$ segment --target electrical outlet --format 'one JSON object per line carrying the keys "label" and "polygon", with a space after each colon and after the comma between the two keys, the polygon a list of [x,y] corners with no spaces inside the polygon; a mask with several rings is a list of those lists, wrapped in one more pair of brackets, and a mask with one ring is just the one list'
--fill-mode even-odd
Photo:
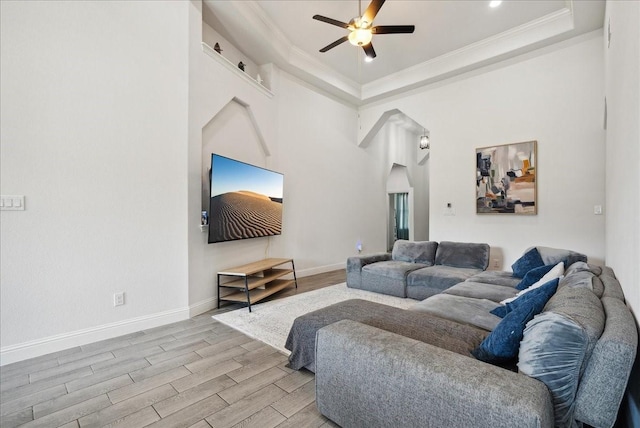
{"label": "electrical outlet", "polygon": [[499,265],[499,259],[495,258],[493,260],[493,268],[497,268],[501,267]]}
{"label": "electrical outlet", "polygon": [[114,294],[113,299],[114,306],[117,306],[124,305],[124,292],[119,292]]}

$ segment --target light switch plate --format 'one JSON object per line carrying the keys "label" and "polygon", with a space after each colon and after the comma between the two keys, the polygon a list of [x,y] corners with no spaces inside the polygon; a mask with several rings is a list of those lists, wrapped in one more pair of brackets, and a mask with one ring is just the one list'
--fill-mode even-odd
{"label": "light switch plate", "polygon": [[0,195],[0,210],[4,211],[8,211],[10,210],[14,211],[21,210],[25,210],[25,195]]}

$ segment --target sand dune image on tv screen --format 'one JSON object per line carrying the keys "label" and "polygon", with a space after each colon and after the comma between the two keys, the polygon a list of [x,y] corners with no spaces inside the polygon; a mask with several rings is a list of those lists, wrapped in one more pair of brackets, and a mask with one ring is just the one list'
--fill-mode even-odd
{"label": "sand dune image on tv screen", "polygon": [[262,194],[246,191],[238,191],[221,194],[211,198],[211,210],[210,225],[212,242],[216,242],[266,236],[277,235],[281,234],[282,218],[282,203],[274,201]]}

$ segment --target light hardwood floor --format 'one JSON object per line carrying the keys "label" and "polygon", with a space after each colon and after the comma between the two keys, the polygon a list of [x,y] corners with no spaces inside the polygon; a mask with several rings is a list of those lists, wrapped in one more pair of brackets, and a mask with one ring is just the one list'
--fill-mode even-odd
{"label": "light hardwood floor", "polygon": [[[212,314],[240,308],[240,304],[227,304],[215,310],[184,321],[74,348],[0,367],[0,424],[1,428],[22,427],[192,427],[196,428],[249,427],[336,427],[333,423],[318,413],[315,404],[314,374],[305,370],[295,372],[285,367],[288,358],[275,349],[212,319]],[[272,296],[271,300],[309,291],[345,281],[345,272],[341,270],[298,279],[298,289],[290,288]]]}

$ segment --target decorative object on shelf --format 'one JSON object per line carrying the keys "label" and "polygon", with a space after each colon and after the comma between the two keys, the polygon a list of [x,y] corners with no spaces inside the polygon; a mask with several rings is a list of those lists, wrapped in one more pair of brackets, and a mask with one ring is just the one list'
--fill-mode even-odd
{"label": "decorative object on shelf", "polygon": [[209,224],[209,220],[207,211],[205,210],[204,209],[201,213],[201,225],[207,225]]}
{"label": "decorative object on shelf", "polygon": [[262,84],[263,80],[263,79],[260,74],[257,74],[256,79],[256,81],[260,84]]}
{"label": "decorative object on shelf", "polygon": [[476,149],[476,161],[477,165],[476,178],[476,191],[477,213],[520,214],[536,215],[537,210],[536,160],[537,140],[518,143],[487,147]]}
{"label": "decorative object on shelf", "polygon": [[216,42],[214,46],[214,50],[218,53],[221,54],[223,50],[221,48],[219,44],[219,43]]}
{"label": "decorative object on shelf", "polygon": [[424,150],[425,149],[430,149],[430,143],[429,136],[426,131],[426,129],[425,129],[423,134],[420,138],[419,144],[419,148]]}
{"label": "decorative object on shelf", "polygon": [[241,60],[238,64],[238,68],[242,70],[243,71],[245,71],[245,65]]}

